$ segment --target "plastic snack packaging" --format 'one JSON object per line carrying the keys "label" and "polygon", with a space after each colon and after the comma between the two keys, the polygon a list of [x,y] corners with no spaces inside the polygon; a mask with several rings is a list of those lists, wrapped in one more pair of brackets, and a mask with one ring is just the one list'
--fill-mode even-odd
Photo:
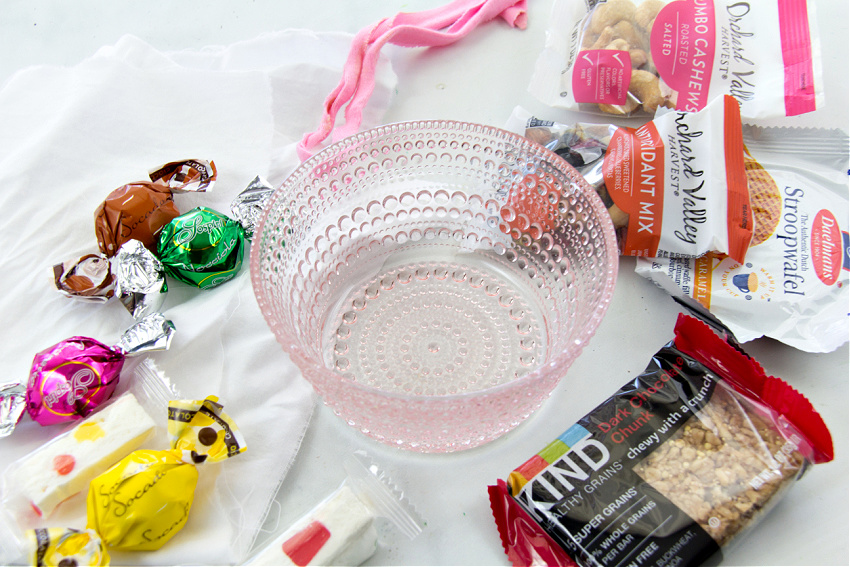
{"label": "plastic snack packaging", "polygon": [[180,214],[174,203],[173,194],[177,192],[203,192],[211,188],[217,178],[217,172],[213,161],[191,159],[167,163],[154,169],[149,174],[151,181],[142,181],[126,184],[112,191],[94,212],[95,230],[100,251],[108,257],[112,257],[127,240],[138,240],[151,251],[155,250],[157,236],[162,227]]}
{"label": "plastic snack packaging", "polygon": [[743,261],[752,237],[753,223],[745,172],[742,128],[738,105],[731,96],[718,97],[702,111],[695,113],[672,111],[664,113],[637,129],[610,125],[580,124],[569,126],[539,120],[520,108],[515,109],[506,127],[539,143],[559,154],[579,171],[603,199],[617,231],[620,250],[622,255],[654,257],[698,257],[710,251],[722,252]]}
{"label": "plastic snack packaging", "polygon": [[505,550],[514,565],[528,565],[535,558],[549,558],[546,564],[613,565],[698,565],[726,549],[757,523],[811,465],[833,460],[832,438],[824,422],[806,398],[779,378],[767,376],[759,364],[743,352],[731,336],[721,337],[700,320],[681,314],[675,328],[675,338],[654,355],[645,370],[534,456],[489,489],[491,505]]}
{"label": "plastic snack packaging", "polygon": [[85,493],[91,480],[131,452],[159,435],[164,435],[164,427],[158,427],[151,416],[163,411],[174,394],[173,387],[148,359],[133,369],[133,379],[128,390],[102,406],[88,417],[6,467],[0,477],[0,505],[0,564],[8,564],[30,550],[41,562],[32,559],[31,564],[58,564],[55,553],[63,553],[84,565],[78,553],[93,553],[92,557],[108,558],[104,551],[100,556],[100,538],[81,530],[57,530],[46,525],[85,511]]}
{"label": "plastic snack packaging", "polygon": [[0,439],[12,433],[25,409],[32,419],[42,425],[50,425],[83,419],[113,395],[127,358],[169,348],[175,329],[172,323],[161,314],[154,313],[137,322],[126,330],[115,345],[109,346],[92,338],[79,336],[69,338],[43,350],[35,355],[27,382],[12,382],[0,385]]}
{"label": "plastic snack packaging", "polygon": [[797,1],[740,2],[735,0],[605,0],[597,2],[555,1],[549,24],[546,45],[537,62],[529,91],[549,106],[620,116],[636,114],[651,115],[663,107],[692,112],[702,109],[714,98],[728,93],[741,102],[741,112],[745,119],[791,116],[813,111],[824,103],[818,34],[813,2]]}
{"label": "plastic snack packaging", "polygon": [[848,218],[847,175],[850,143],[846,134],[837,130],[767,128],[745,127],[746,168],[755,220],[754,238],[744,263],[717,253],[694,259],[638,259],[636,272],[649,279],[675,297],[705,308],[727,326],[741,342],[768,336],[801,350],[812,352],[830,352],[844,344],[850,334],[846,308],[850,299],[850,240]]}
{"label": "plastic snack packaging", "polygon": [[402,533],[412,539],[422,531],[421,521],[413,508],[382,470],[373,464],[363,455],[348,456],[344,463],[348,477],[340,486],[288,529],[251,558],[245,565],[360,565],[375,553],[379,539],[376,522],[379,517],[388,520]]}
{"label": "plastic snack packaging", "polygon": [[168,406],[168,432],[171,450],[136,450],[91,481],[87,502],[87,528],[92,529],[100,536],[108,548],[127,550],[155,550],[160,548],[182,529],[186,522],[191,508],[198,479],[197,466],[203,463],[218,463],[246,451],[245,441],[232,419],[226,414],[216,396],[209,396],[203,400],[171,401]]}

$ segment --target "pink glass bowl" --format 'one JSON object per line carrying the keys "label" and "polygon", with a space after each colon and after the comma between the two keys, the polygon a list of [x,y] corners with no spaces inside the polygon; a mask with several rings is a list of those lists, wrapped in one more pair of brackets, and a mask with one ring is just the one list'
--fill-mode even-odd
{"label": "pink glass bowl", "polygon": [[446,452],[475,447],[505,434],[526,419],[551,393],[595,331],[605,313],[613,293],[619,258],[613,226],[600,198],[576,171],[552,152],[520,136],[488,126],[450,121],[425,121],[386,125],[351,137],[333,145],[301,164],[274,193],[252,242],[251,278],[260,309],[277,339],[327,405],[352,426],[383,443],[424,452]]}

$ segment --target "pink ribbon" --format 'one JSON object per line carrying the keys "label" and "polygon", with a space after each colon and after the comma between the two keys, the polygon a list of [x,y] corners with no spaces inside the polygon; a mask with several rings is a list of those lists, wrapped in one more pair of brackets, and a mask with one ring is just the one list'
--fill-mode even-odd
{"label": "pink ribbon", "polygon": [[[376,68],[381,48],[387,43],[404,47],[429,47],[449,45],[462,38],[479,25],[500,16],[511,26],[525,30],[527,19],[526,0],[457,0],[441,7],[416,13],[400,13],[391,18],[385,18],[374,24],[363,29],[355,35],[344,69],[341,81],[325,100],[324,111],[320,125],[314,132],[306,133],[297,147],[298,155],[302,161],[310,157],[312,150],[333,132],[333,142],[358,132],[361,123],[363,110],[374,89]],[[345,104],[345,124],[334,130],[335,118]]]}

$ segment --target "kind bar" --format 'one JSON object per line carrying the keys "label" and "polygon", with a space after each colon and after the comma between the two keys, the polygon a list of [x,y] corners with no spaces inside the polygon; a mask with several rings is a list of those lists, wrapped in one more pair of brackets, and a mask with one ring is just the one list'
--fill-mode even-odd
{"label": "kind bar", "polygon": [[214,163],[201,160],[184,160],[163,165],[150,172],[150,182],[143,181],[126,184],[112,191],[94,212],[95,230],[99,247],[102,253],[110,257],[117,253],[122,244],[130,240],[138,240],[151,251],[155,251],[157,236],[164,226],[180,214],[174,202],[173,193],[178,192],[200,192],[208,190],[215,181],[217,174]]}
{"label": "kind bar", "polygon": [[646,257],[698,257],[710,252],[724,253],[740,261],[744,260],[753,235],[753,223],[745,168],[741,118],[738,105],[732,97],[719,97],[703,110],[696,113],[668,111],[637,129],[609,125],[577,124],[570,126],[539,120],[520,108],[514,109],[507,128],[553,150],[579,171],[602,198],[617,232],[620,251],[623,255]]}
{"label": "kind bar", "polygon": [[203,400],[172,401],[168,408],[168,430],[171,450],[136,450],[91,481],[87,502],[87,527],[98,533],[108,547],[125,550],[157,550],[182,529],[186,522],[194,499],[194,492],[198,478],[197,465],[203,463],[217,463],[244,452],[246,448],[244,438],[215,396],[210,396]]}
{"label": "kind bar", "polygon": [[810,465],[833,459],[832,439],[823,421],[804,397],[778,378],[770,377],[728,337],[725,341],[697,319],[682,315],[677,323],[674,340],[656,353],[646,370],[509,475],[508,480],[490,488],[493,511],[518,508],[533,520],[534,531],[545,533],[547,538],[528,536],[528,526],[516,526],[505,520],[522,514],[494,513],[508,556],[519,557],[555,544],[580,565],[699,565],[753,526],[778,501],[793,481],[800,478]]}
{"label": "kind bar", "polygon": [[133,395],[126,393],[67,432],[54,439],[15,463],[4,475],[4,486],[17,495],[26,499],[33,510],[40,516],[48,517],[61,502],[87,488],[92,479],[138,447],[154,432],[155,424]]}
{"label": "kind bar", "polygon": [[742,2],[735,0],[607,0],[580,2],[557,0],[553,7],[544,51],[539,57],[529,91],[550,106],[612,115],[651,114],[664,107],[689,112],[699,111],[718,95],[733,95],[741,104],[743,117],[751,119],[798,115],[816,110],[824,102],[816,20],[807,0],[771,2]]}
{"label": "kind bar", "polygon": [[850,335],[846,306],[850,300],[850,224],[848,220],[847,176],[850,145],[847,134],[837,131],[746,127],[743,133],[747,148],[746,168],[755,220],[754,238],[744,263],[722,254],[712,254],[694,259],[639,259],[635,271],[679,299],[697,304],[715,316],[743,342],[766,335],[806,352],[830,352],[844,344]]}
{"label": "kind bar", "polygon": [[412,508],[389,478],[372,463],[364,462],[362,456],[350,456],[344,461],[348,477],[338,488],[248,561],[247,565],[267,565],[271,566],[294,565],[360,565],[375,553],[379,542],[376,520],[382,518],[389,520],[402,533],[412,539],[421,532],[420,521]]}

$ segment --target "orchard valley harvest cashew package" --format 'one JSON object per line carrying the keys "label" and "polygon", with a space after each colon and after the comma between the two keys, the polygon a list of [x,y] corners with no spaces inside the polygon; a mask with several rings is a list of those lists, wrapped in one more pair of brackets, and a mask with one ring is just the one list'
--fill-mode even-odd
{"label": "orchard valley harvest cashew package", "polygon": [[603,2],[555,0],[545,47],[538,60],[529,91],[549,106],[616,115],[653,114],[660,106],[694,113],[719,96],[729,93],[741,103],[741,114],[745,119],[797,115],[813,111],[823,103],[822,82],[813,4],[804,0],[745,2],[734,0],[610,0]]}

